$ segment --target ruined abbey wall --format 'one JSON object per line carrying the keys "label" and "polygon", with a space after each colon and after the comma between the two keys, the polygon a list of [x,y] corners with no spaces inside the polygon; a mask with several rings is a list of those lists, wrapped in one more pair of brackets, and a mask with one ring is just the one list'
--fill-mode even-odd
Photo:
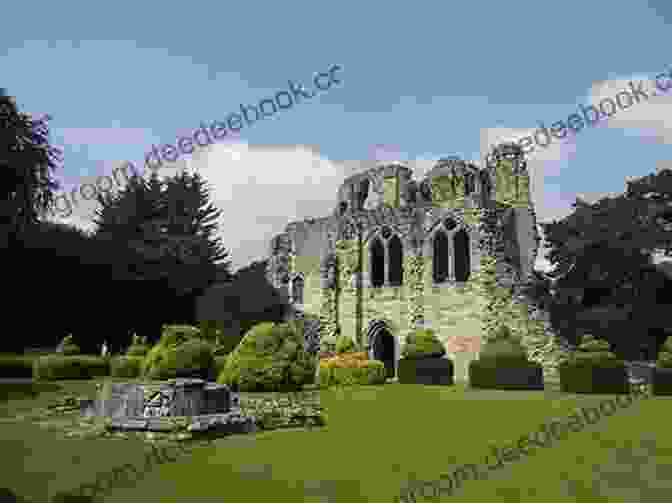
{"label": "ruined abbey wall", "polygon": [[[539,245],[535,216],[529,193],[529,179],[521,153],[506,144],[489,157],[484,169],[454,158],[440,161],[420,182],[413,180],[409,168],[396,164],[382,166],[346,179],[338,192],[334,214],[324,218],[292,223],[271,242],[268,276],[275,286],[286,291],[300,310],[320,317],[322,338],[330,339],[340,332],[371,348],[370,322],[382,320],[393,338],[395,361],[399,358],[405,335],[418,326],[432,326],[455,364],[457,380],[466,380],[468,362],[477,357],[483,342],[498,324],[506,323],[527,343],[531,357],[540,361],[551,353],[557,361],[558,348],[549,326],[543,322],[543,314],[517,293],[531,273]],[[512,293],[511,301],[504,307],[493,305],[493,293],[498,288]],[[358,311],[361,329],[357,333]]]}

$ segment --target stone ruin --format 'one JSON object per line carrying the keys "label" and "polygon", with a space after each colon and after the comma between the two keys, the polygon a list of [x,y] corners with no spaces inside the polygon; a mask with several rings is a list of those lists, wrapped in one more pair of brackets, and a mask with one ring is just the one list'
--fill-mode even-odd
{"label": "stone ruin", "polygon": [[[219,433],[250,432],[255,430],[254,418],[244,416],[241,411],[238,394],[232,392],[228,386],[207,382],[201,379],[176,379],[166,384],[157,385],[126,383],[105,383],[98,386],[98,399],[80,400],[80,411],[83,417],[105,417],[111,419],[110,428],[114,430],[128,430],[158,432],[173,431],[178,423],[186,427],[186,431],[191,433],[211,431]],[[181,419],[179,423],[171,422],[171,419]]]}

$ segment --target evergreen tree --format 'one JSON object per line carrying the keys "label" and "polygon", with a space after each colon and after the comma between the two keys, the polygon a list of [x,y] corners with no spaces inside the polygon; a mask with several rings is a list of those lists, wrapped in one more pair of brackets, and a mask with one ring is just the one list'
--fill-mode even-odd
{"label": "evergreen tree", "polygon": [[62,152],[49,144],[48,118],[34,121],[28,114],[20,113],[12,97],[8,96],[5,90],[0,87],[0,245],[6,249],[28,226],[36,224],[40,217],[46,213],[54,199],[54,190],[59,188],[50,171],[55,171],[61,158]]}

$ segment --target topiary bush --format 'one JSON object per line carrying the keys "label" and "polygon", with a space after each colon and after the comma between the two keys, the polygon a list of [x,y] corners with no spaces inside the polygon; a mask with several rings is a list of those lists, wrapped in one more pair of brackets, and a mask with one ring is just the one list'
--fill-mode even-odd
{"label": "topiary bush", "polygon": [[672,368],[672,335],[666,339],[666,340],[663,346],[661,347],[656,364],[657,368]]}
{"label": "topiary bush", "polygon": [[506,326],[500,325],[491,338],[486,341],[477,360],[471,361],[468,368],[470,387],[488,389],[517,390],[543,390],[543,369],[540,364],[528,360],[526,352],[519,339],[513,336],[511,330]]}
{"label": "topiary bush", "polygon": [[428,328],[417,328],[414,332],[406,336],[406,343],[401,354],[402,358],[412,359],[429,358],[442,358],[446,353],[445,347],[436,336],[433,330]]}
{"label": "topiary bush", "polygon": [[64,337],[57,349],[57,353],[67,356],[75,355],[79,355],[81,352],[79,346],[74,343],[74,339],[72,335],[67,335],[69,336]]}
{"label": "topiary bush", "polygon": [[565,392],[578,393],[628,393],[630,389],[627,368],[624,361],[620,359],[610,351],[608,342],[596,339],[591,335],[585,335],[576,351],[572,354],[570,359],[559,366],[561,390]]}
{"label": "topiary bush", "polygon": [[131,378],[135,378],[140,376],[142,367],[143,357],[141,356],[136,356],[129,355],[125,356],[117,356],[110,359],[110,377]]}
{"label": "topiary bush", "polygon": [[168,346],[158,345],[151,349],[143,361],[142,374],[145,378],[160,380],[189,377],[207,379],[210,371],[214,364],[213,349],[211,345],[199,339],[190,339],[180,344]]}
{"label": "topiary bush", "polygon": [[230,355],[223,370],[216,381],[222,384],[226,384],[242,391],[283,391],[300,390],[303,386],[314,382],[316,366],[315,358],[306,352],[303,345],[303,336],[286,323],[263,322],[250,329],[238,346]]}
{"label": "topiary bush", "polygon": [[133,339],[131,344],[128,348],[126,352],[126,356],[135,356],[144,357],[148,353],[151,348],[147,343],[146,336],[141,339],[136,335],[134,333]]}
{"label": "topiary bush", "polygon": [[141,376],[151,379],[170,379],[180,377],[197,377],[206,379],[213,365],[213,346],[200,338],[200,330],[194,327],[179,325],[165,325],[159,342],[145,355],[141,369]]}
{"label": "topiary bush", "polygon": [[343,335],[336,336],[336,345],[335,349],[338,354],[353,352],[358,350],[357,346],[351,337]]}

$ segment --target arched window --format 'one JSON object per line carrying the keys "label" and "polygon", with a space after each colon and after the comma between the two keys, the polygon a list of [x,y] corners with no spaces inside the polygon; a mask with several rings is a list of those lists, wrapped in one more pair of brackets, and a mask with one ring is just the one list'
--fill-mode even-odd
{"label": "arched window", "polygon": [[433,279],[434,283],[441,283],[447,280],[449,276],[449,266],[448,262],[449,258],[449,244],[447,236],[443,230],[440,230],[435,233],[433,241]]}
{"label": "arched window", "polygon": [[389,261],[389,267],[388,278],[390,286],[401,286],[403,281],[403,254],[402,243],[398,236],[394,235],[388,242]]}
{"label": "arched window", "polygon": [[300,275],[293,278],[293,279],[290,285],[290,298],[292,303],[297,304],[304,304],[304,278]]}
{"label": "arched window", "polygon": [[373,287],[379,287],[384,285],[384,259],[385,253],[383,244],[380,239],[376,237],[371,244],[371,258],[370,262],[371,268],[371,283]]}
{"label": "arched window", "polygon": [[454,248],[455,280],[459,282],[464,282],[468,280],[470,273],[470,254],[469,237],[467,233],[463,228],[454,234]]}

